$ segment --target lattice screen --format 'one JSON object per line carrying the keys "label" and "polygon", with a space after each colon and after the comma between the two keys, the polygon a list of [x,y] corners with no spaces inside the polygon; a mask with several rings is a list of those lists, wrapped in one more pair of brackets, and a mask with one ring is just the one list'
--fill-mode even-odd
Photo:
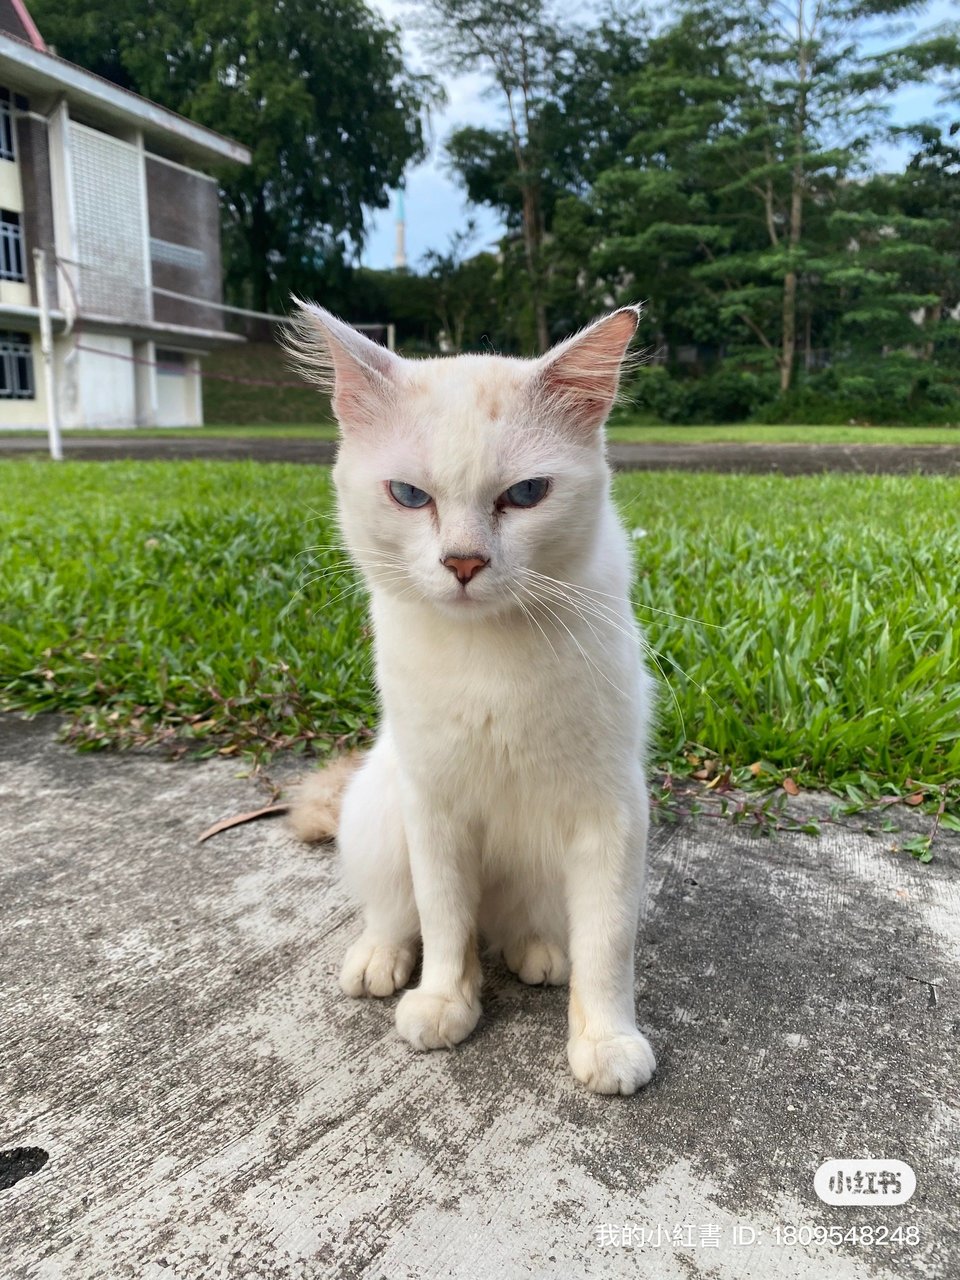
{"label": "lattice screen", "polygon": [[141,177],[142,157],[135,147],[85,126],[72,122],[70,128],[79,268],[79,295],[81,310],[125,320],[149,319],[145,253],[146,214]]}

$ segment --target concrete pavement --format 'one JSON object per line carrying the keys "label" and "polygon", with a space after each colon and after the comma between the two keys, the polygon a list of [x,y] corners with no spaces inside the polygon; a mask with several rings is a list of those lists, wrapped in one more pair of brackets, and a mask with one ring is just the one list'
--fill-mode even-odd
{"label": "concrete pavement", "polygon": [[[661,1064],[652,1085],[632,1099],[598,1099],[573,1082],[564,1062],[564,991],[525,988],[496,966],[488,968],[483,1018],[474,1036],[456,1052],[415,1055],[393,1032],[393,1002],[353,1002],[339,994],[334,975],[357,922],[338,884],[332,850],[300,847],[276,818],[195,841],[205,826],[266,800],[236,760],[167,763],[155,755],[80,755],[54,741],[54,722],[0,716],[0,1189],[0,1268],[4,1278],[193,1280],[203,1276],[271,1280],[561,1277],[924,1278],[960,1275],[960,1117],[958,981],[960,970],[960,841],[946,837],[929,867],[889,851],[890,839],[827,825],[824,836],[763,838],[722,822],[657,827],[652,846],[649,913],[637,959],[637,1008]],[[814,1195],[813,1173],[824,1159],[870,1156],[906,1160],[917,1174],[917,1193],[901,1207],[830,1207]],[[281,761],[278,779],[301,768]]]}

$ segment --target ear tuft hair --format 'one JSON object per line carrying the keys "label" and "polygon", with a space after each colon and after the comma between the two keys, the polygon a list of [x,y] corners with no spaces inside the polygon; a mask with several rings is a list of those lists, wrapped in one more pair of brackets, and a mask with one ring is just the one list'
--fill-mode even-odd
{"label": "ear tuft hair", "polygon": [[335,369],[329,340],[323,327],[317,320],[318,309],[292,294],[291,299],[294,310],[280,334],[279,341],[290,367],[306,381],[311,383],[329,395],[333,394],[335,386]]}
{"label": "ear tuft hair", "polygon": [[283,337],[283,345],[294,369],[303,377],[331,396],[334,413],[342,426],[375,424],[382,419],[384,407],[404,363],[389,350],[372,341],[325,309],[294,297],[295,312]]}
{"label": "ear tuft hair", "polygon": [[538,386],[550,409],[581,432],[594,432],[603,425],[616,398],[622,370],[627,362],[627,348],[636,331],[641,309],[637,306],[623,307],[596,321],[580,332],[565,340],[541,358]]}

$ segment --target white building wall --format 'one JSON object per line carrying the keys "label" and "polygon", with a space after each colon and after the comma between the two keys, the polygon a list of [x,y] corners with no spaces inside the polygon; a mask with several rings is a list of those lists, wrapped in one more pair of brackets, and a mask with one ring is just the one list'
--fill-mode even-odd
{"label": "white building wall", "polygon": [[[176,370],[157,369],[150,363],[157,357],[154,344],[99,332],[82,335],[82,349],[77,349],[75,336],[54,338],[54,368],[61,428],[68,430],[108,428],[132,429],[138,426],[203,426],[201,356],[184,352],[185,363]],[[0,400],[0,432],[48,428],[46,395],[39,335],[33,332],[31,339],[34,363],[35,398],[27,400]],[[97,354],[86,348],[97,347]]]}
{"label": "white building wall", "polygon": [[84,347],[96,347],[98,352],[76,348],[72,340],[61,341],[57,346],[56,372],[61,424],[66,429],[111,427],[130,428],[135,424],[137,412],[135,365],[132,361],[134,343],[130,338],[97,333],[84,336]]}
{"label": "white building wall", "polygon": [[[203,426],[201,356],[183,352],[184,364],[176,369],[155,368],[156,350],[154,343],[98,332],[82,335],[80,349],[75,335],[54,337],[54,371],[61,428],[68,430],[107,428],[133,429],[138,426]],[[46,393],[39,334],[32,332],[35,398],[27,400],[0,399],[0,432],[48,428]]]}
{"label": "white building wall", "polygon": [[47,134],[49,151],[50,181],[56,255],[63,260],[61,270],[66,272],[76,288],[77,274],[76,211],[74,205],[70,122],[67,102],[61,101],[47,117]]}
{"label": "white building wall", "polygon": [[[184,364],[178,368],[160,366],[157,370],[157,425],[166,427],[202,425],[202,394],[199,356],[186,356]],[[162,362],[163,350],[160,354]]]}
{"label": "white building wall", "polygon": [[[0,309],[4,304],[16,307],[32,307],[32,300],[29,282],[0,280]],[[22,323],[18,323],[16,318],[9,319],[0,312],[0,327],[17,330],[22,328]],[[32,260],[28,265],[27,270],[32,270]]]}

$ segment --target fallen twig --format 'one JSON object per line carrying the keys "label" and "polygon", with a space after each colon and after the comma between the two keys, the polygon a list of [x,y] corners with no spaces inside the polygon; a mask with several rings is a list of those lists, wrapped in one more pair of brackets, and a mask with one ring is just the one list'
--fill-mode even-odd
{"label": "fallen twig", "polygon": [[197,842],[201,843],[218,833],[236,826],[266,817],[287,813],[289,809],[289,804],[271,804],[255,810],[220,820],[208,828],[198,837]]}

